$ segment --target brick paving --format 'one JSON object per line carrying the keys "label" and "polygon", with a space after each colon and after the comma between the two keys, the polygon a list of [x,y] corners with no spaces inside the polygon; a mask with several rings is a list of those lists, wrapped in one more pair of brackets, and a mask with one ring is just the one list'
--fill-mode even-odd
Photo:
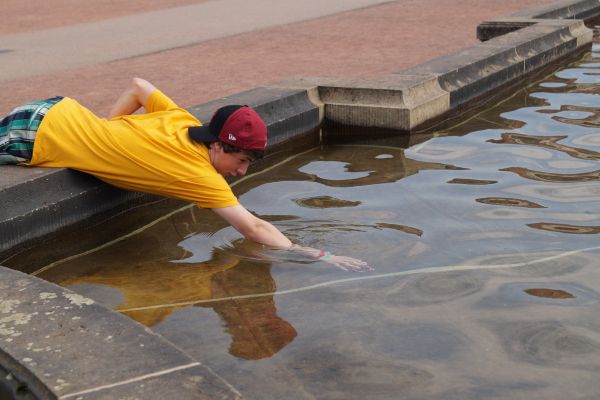
{"label": "brick paving", "polygon": [[[266,28],[206,41],[193,45],[141,56],[76,68],[65,69],[37,76],[1,82],[0,114],[6,113],[14,106],[29,100],[53,96],[58,94],[75,98],[100,115],[105,115],[120,92],[133,76],[144,77],[154,83],[183,107],[187,107],[294,76],[308,76],[368,78],[407,68],[478,43],[475,34],[476,25],[487,19],[554,2],[550,0],[398,0],[382,4],[284,25]],[[54,12],[44,15],[44,1],[32,0],[27,2],[30,11],[25,14],[17,12],[22,6],[20,1],[8,0],[8,6],[2,6],[6,15],[11,15],[10,32],[43,30],[58,25],[83,23],[194,3],[203,3],[211,0],[134,0],[126,7],[109,0],[90,0],[68,6],[69,0],[58,0],[64,13]],[[89,8],[97,6],[99,11],[90,16]],[[6,28],[0,31],[0,48]],[[125,37],[122,46],[128,43]]]}

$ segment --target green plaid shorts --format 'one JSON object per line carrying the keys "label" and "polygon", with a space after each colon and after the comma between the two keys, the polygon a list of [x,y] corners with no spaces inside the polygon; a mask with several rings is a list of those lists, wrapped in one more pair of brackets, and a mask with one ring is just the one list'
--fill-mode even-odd
{"label": "green plaid shorts", "polygon": [[39,126],[49,109],[55,104],[62,100],[62,97],[58,96],[45,100],[31,102],[14,109],[5,117],[0,120],[0,165],[13,164],[30,161],[32,156],[35,137]]}

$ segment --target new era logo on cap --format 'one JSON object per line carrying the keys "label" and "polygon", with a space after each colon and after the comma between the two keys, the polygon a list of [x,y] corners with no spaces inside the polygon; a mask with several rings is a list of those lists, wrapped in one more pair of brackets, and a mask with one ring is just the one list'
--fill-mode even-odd
{"label": "new era logo on cap", "polygon": [[251,150],[264,151],[267,139],[267,129],[265,124],[258,114],[250,107],[246,106],[242,106],[231,113],[226,119],[218,136],[221,141],[232,145],[242,149]]}

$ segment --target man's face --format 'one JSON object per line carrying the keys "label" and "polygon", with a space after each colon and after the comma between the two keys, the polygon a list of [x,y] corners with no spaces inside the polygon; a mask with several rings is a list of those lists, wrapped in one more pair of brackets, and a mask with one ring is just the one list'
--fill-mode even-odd
{"label": "man's face", "polygon": [[216,141],[211,147],[211,161],[213,166],[217,172],[226,177],[229,176],[241,176],[245,175],[250,164],[253,160],[252,157],[243,153],[225,153],[220,143]]}

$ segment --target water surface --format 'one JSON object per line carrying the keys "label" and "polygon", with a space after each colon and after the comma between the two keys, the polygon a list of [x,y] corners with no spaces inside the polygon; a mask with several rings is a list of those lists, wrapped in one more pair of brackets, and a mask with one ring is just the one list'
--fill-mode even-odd
{"label": "water surface", "polygon": [[241,202],[257,215],[272,222],[297,243],[363,259],[376,268],[373,272],[351,273],[289,253],[247,242],[209,211],[186,206],[129,235],[115,234],[110,244],[53,264],[37,274],[88,296],[152,328],[221,375],[248,399],[430,399],[501,398],[592,399],[599,393],[600,347],[600,162],[600,55],[593,51],[576,62],[449,129],[435,132],[430,139],[404,149],[401,138],[342,145],[332,144],[304,152],[234,185]]}

